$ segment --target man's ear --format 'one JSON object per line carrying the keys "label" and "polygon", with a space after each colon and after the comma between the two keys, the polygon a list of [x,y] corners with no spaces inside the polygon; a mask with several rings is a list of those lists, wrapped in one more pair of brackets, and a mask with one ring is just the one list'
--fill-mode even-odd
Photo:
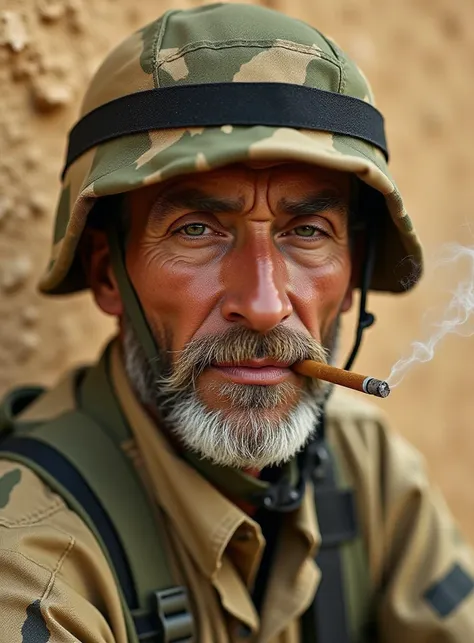
{"label": "man's ear", "polygon": [[108,239],[104,230],[93,228],[86,228],[80,242],[79,251],[83,269],[86,275],[88,284],[93,294],[95,300],[100,309],[107,314],[121,317],[123,313],[123,305],[118,286],[112,267]]}

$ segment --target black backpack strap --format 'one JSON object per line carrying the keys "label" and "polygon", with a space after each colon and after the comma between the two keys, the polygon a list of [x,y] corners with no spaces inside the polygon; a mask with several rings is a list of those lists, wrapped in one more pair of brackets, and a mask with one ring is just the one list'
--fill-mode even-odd
{"label": "black backpack strap", "polygon": [[[112,519],[99,498],[85,477],[66,455],[45,440],[34,437],[35,429],[28,433],[18,434],[12,431],[0,442],[0,457],[20,462],[31,468],[64,499],[69,506],[80,515],[93,530],[113,569],[121,592],[122,598],[128,610],[126,617],[130,641],[152,643],[192,642],[193,620],[185,587],[175,586],[158,589],[149,595],[148,608],[140,607],[136,589],[136,585],[128,556]],[[55,421],[67,426],[77,413],[72,412]]]}
{"label": "black backpack strap", "polygon": [[1,449],[11,454],[17,454],[35,463],[50,474],[61,485],[69,491],[87,513],[94,524],[106,547],[111,559],[128,606],[134,610],[137,606],[137,598],[134,584],[127,557],[121,542],[117,536],[114,526],[96,495],[76,468],[58,451],[46,443],[24,436],[18,437],[12,436],[1,443]]}
{"label": "black backpack strap", "polygon": [[341,546],[357,537],[358,529],[354,496],[352,489],[338,489],[335,470],[334,456],[324,439],[310,445],[312,456],[316,465],[313,472],[313,479],[316,510],[322,541],[316,560],[321,572],[321,580],[312,604],[302,617],[302,633],[304,643],[349,643],[351,639],[348,610],[346,603]]}
{"label": "black backpack strap", "polygon": [[112,522],[100,501],[77,469],[58,451],[49,445],[36,439],[22,436],[23,437],[10,437],[1,443],[1,449],[9,454],[16,454],[34,463],[46,471],[77,500],[94,524],[107,550],[135,625],[136,633],[139,641],[147,641],[151,643],[163,643],[168,640],[160,629],[158,619],[151,613],[134,617],[133,613],[137,610],[138,604],[134,582],[126,554]]}

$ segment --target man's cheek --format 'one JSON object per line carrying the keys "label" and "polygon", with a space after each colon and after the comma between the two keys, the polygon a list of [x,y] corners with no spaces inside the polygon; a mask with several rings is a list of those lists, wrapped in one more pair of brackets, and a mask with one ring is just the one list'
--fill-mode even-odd
{"label": "man's cheek", "polygon": [[194,275],[192,279],[181,280],[179,284],[163,278],[163,287],[157,290],[153,296],[148,298],[148,308],[159,326],[165,326],[171,329],[175,340],[173,350],[181,350],[189,341],[214,333],[221,333],[224,329],[219,304],[221,297],[217,284],[212,283],[215,277],[199,279]]}

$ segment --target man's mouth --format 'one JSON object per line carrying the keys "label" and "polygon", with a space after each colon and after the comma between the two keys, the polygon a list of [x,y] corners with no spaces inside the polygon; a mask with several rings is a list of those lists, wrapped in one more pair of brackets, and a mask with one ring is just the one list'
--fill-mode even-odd
{"label": "man's mouth", "polygon": [[236,363],[214,363],[211,367],[216,371],[225,379],[237,384],[270,385],[275,385],[283,382],[295,375],[291,369],[291,364],[268,359],[254,359],[252,360],[247,360]]}

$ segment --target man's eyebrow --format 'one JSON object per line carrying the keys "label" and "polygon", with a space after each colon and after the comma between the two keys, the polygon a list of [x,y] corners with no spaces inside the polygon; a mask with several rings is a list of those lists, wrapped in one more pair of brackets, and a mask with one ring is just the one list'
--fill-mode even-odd
{"label": "man's eyebrow", "polygon": [[341,214],[347,214],[349,209],[349,205],[348,201],[338,194],[333,191],[325,191],[307,195],[304,197],[292,200],[285,198],[281,199],[278,204],[278,210],[286,214],[294,216],[308,216],[321,213],[328,211],[340,211]]}
{"label": "man's eyebrow", "polygon": [[240,213],[244,207],[244,198],[234,199],[209,195],[198,189],[183,189],[181,190],[175,190],[159,196],[154,203],[152,210],[154,219],[161,219],[177,211],[185,209],[204,212],[225,213]]}

